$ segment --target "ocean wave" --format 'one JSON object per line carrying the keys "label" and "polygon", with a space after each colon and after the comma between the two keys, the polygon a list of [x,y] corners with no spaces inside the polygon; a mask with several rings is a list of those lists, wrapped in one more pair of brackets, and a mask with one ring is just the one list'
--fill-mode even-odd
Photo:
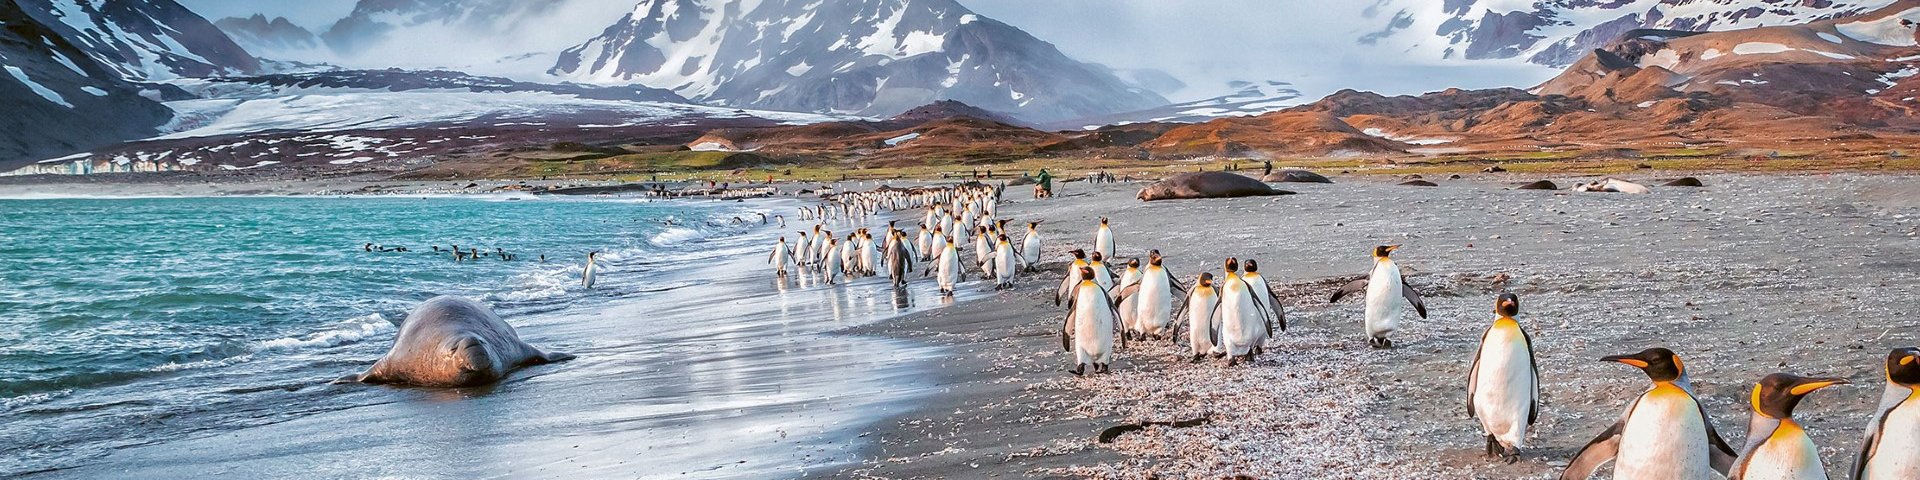
{"label": "ocean wave", "polygon": [[579,283],[578,273],[582,267],[568,266],[558,266],[532,270],[516,275],[509,280],[510,285],[506,290],[489,293],[482,298],[488,302],[525,303],[565,296],[570,286]]}
{"label": "ocean wave", "polygon": [[65,389],[43,392],[33,393],[6,398],[0,401],[0,410],[10,411],[17,408],[43,403],[51,400],[69,395],[73,393],[73,389]]}
{"label": "ocean wave", "polygon": [[386,317],[378,313],[352,318],[342,324],[340,328],[318,332],[304,337],[286,337],[257,343],[251,349],[255,352],[282,351],[330,347],[357,342],[368,337],[392,332],[398,329]]}
{"label": "ocean wave", "polygon": [[253,357],[249,353],[236,356],[223,358],[186,362],[187,363],[171,362],[147,369],[150,372],[160,373],[216,367],[228,366],[248,361]]}
{"label": "ocean wave", "polygon": [[648,241],[655,246],[670,247],[706,237],[707,233],[696,229],[681,227],[669,227],[664,230],[651,236]]}

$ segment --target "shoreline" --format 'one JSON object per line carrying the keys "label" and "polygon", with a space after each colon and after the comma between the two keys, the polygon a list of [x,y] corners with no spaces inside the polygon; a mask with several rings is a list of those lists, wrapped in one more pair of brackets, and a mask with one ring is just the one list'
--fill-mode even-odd
{"label": "shoreline", "polygon": [[[1291,329],[1269,343],[1269,354],[1247,368],[1185,363],[1183,346],[1139,345],[1121,350],[1112,374],[1079,379],[1069,374],[1052,332],[1062,312],[1048,300],[1063,263],[1050,262],[1015,291],[839,332],[927,342],[955,353],[940,360],[939,394],[875,430],[863,464],[833,473],[836,478],[1037,477],[1103,478],[1252,476],[1263,478],[1407,478],[1429,474],[1466,478],[1548,478],[1647,385],[1644,375],[1597,358],[1667,345],[1687,358],[1701,396],[1722,436],[1737,446],[1745,437],[1746,393],[1760,376],[1777,371],[1845,376],[1856,385],[1811,397],[1797,413],[1819,446],[1831,472],[1846,469],[1879,388],[1879,361],[1890,348],[1920,343],[1920,322],[1897,313],[1920,292],[1920,282],[1899,273],[1920,250],[1920,189],[1910,176],[1854,175],[1821,176],[1713,175],[1705,189],[1658,189],[1649,195],[1514,191],[1502,183],[1467,181],[1420,189],[1373,181],[1293,186],[1302,196],[1138,203],[1127,185],[1071,187],[1054,201],[1003,204],[1002,218],[1042,218],[1047,259],[1089,238],[1094,216],[1113,217],[1121,259],[1158,247],[1186,280],[1226,255],[1258,258],[1287,306]],[[1523,324],[1534,337],[1542,376],[1543,412],[1519,464],[1507,465],[1482,458],[1478,426],[1461,411],[1467,364],[1500,290],[1521,294]],[[1398,257],[1428,301],[1430,319],[1408,318],[1393,350],[1369,351],[1359,330],[1357,302],[1324,303],[1331,289],[1363,272],[1366,244],[1406,243]],[[1188,428],[1153,426],[1102,445],[1093,438],[1104,428],[1139,421],[1177,421],[1206,417],[1210,423]]]}

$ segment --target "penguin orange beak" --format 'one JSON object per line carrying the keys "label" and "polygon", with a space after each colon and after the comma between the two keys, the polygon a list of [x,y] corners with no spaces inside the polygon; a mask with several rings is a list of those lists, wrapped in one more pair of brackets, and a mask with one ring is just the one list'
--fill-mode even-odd
{"label": "penguin orange beak", "polygon": [[1399,245],[1387,245],[1384,249],[1388,252],[1392,252],[1396,250],[1402,246]]}
{"label": "penguin orange beak", "polygon": [[1647,361],[1637,358],[1633,355],[1614,355],[1601,358],[1601,360],[1621,363],[1640,368],[1646,368],[1650,365]]}
{"label": "penguin orange beak", "polygon": [[1789,393],[1796,396],[1805,395],[1820,389],[1836,385],[1851,383],[1845,379],[1839,378],[1814,378],[1802,383],[1795,385],[1790,388]]}

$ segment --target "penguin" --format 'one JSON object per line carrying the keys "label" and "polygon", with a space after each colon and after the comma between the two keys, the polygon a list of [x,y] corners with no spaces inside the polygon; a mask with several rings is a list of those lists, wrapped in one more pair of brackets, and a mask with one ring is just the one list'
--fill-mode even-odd
{"label": "penguin", "polygon": [[1188,295],[1182,315],[1188,324],[1189,336],[1189,345],[1193,354],[1191,362],[1198,363],[1206,356],[1218,353],[1217,341],[1219,322],[1214,313],[1219,302],[1219,293],[1210,272],[1202,272]]}
{"label": "penguin", "polygon": [[1037,230],[1037,225],[1041,222],[1028,222],[1027,232],[1023,242],[1021,253],[1024,261],[1028,266],[1029,271],[1034,271],[1034,265],[1039,262],[1041,253],[1042,242],[1042,238]]}
{"label": "penguin", "polygon": [[1623,363],[1642,369],[1653,382],[1653,386],[1629,405],[1622,417],[1579,451],[1559,478],[1563,480],[1589,479],[1597,469],[1609,461],[1614,461],[1614,479],[1622,480],[1708,480],[1716,473],[1725,475],[1734,463],[1737,455],[1715,430],[1710,417],[1694,396],[1689,378],[1680,357],[1667,348],[1652,348],[1636,354],[1609,356],[1601,360]]}
{"label": "penguin", "polygon": [[1111,291],[1115,284],[1113,276],[1111,271],[1103,261],[1107,258],[1099,252],[1094,252],[1089,255],[1088,266],[1094,270],[1095,274],[1094,281],[1104,289]]}
{"label": "penguin", "polygon": [[1752,410],[1746,444],[1736,464],[1731,471],[1730,480],[1824,480],[1828,478],[1818,450],[1805,430],[1792,416],[1793,410],[1805,395],[1820,389],[1849,382],[1840,378],[1812,378],[1783,373],[1775,373],[1762,378],[1754,387],[1750,399]]}
{"label": "penguin", "polygon": [[1109,296],[1115,299],[1118,304],[1118,310],[1122,327],[1122,335],[1131,336],[1138,336],[1141,328],[1136,324],[1137,318],[1137,309],[1136,302],[1129,296],[1123,296],[1122,292],[1136,285],[1141,275],[1139,258],[1130,259],[1118,280],[1109,291]]}
{"label": "penguin", "polygon": [[1251,286],[1240,276],[1238,259],[1228,258],[1224,263],[1224,272],[1219,282],[1220,300],[1215,316],[1219,317],[1220,325],[1217,346],[1229,357],[1228,366],[1236,365],[1241,361],[1252,362],[1267,338],[1265,334],[1267,316],[1255,299]]}
{"label": "penguin", "polygon": [[1867,426],[1865,438],[1853,468],[1852,480],[1920,479],[1920,348],[1907,347],[1894,350],[1887,356],[1886,369],[1887,384],[1880,402]]}
{"label": "penguin", "polygon": [[913,270],[914,253],[910,249],[905,233],[901,231],[894,231],[894,239],[885,253],[886,261],[889,271],[889,276],[895,288],[904,286],[907,282],[907,273]]}
{"label": "penguin", "polygon": [[772,252],[770,253],[768,262],[774,266],[777,275],[786,275],[788,272],[787,267],[789,263],[788,258],[790,254],[788,249],[786,237],[782,236],[778,240]]}
{"label": "penguin", "polygon": [[1405,280],[1398,267],[1389,256],[1393,251],[1399,249],[1398,245],[1376,246],[1373,252],[1375,263],[1368,278],[1353,281],[1343,286],[1331,296],[1329,303],[1336,302],[1348,294],[1365,291],[1365,315],[1369,346],[1375,348],[1392,348],[1393,344],[1386,336],[1396,330],[1403,308],[1395,297],[1403,297],[1414,307],[1421,318],[1427,318],[1427,312],[1421,297]]}
{"label": "penguin", "polygon": [[1114,238],[1109,223],[1109,219],[1105,217],[1101,217],[1095,235],[1095,247],[1094,252],[1103,257],[1111,258],[1114,253]]}
{"label": "penguin", "polygon": [[593,288],[597,278],[597,251],[589,252],[583,272],[582,280],[583,288],[589,289]]}
{"label": "penguin", "polygon": [[1255,259],[1247,259],[1243,264],[1243,270],[1242,279],[1248,283],[1256,300],[1260,302],[1263,309],[1271,316],[1272,322],[1268,324],[1267,334],[1270,338],[1276,325],[1280,331],[1286,331],[1286,324],[1284,310],[1272,286],[1258,272],[1258,265]]}
{"label": "penguin", "polygon": [[1163,265],[1163,258],[1156,250],[1149,252],[1148,265],[1140,269],[1136,280],[1131,287],[1123,288],[1121,294],[1123,314],[1128,313],[1124,310],[1129,304],[1133,309],[1131,316],[1135,334],[1144,337],[1159,338],[1164,335],[1170,338],[1174,335],[1168,330],[1172,322],[1174,290],[1181,290],[1184,294],[1185,289]]}
{"label": "penguin", "polygon": [[[1068,311],[1061,331],[1063,349],[1074,354],[1075,367],[1070,371],[1076,375],[1085,375],[1089,366],[1093,367],[1093,373],[1108,373],[1113,359],[1115,338],[1119,327],[1117,320],[1117,312],[1106,290],[1096,284],[1094,267],[1081,267],[1080,279],[1069,300]],[[1125,342],[1124,336],[1120,341]]]}
{"label": "penguin", "polygon": [[1013,288],[1017,270],[1024,265],[1015,253],[1008,236],[1002,234],[998,236],[993,254],[989,261],[992,265],[993,272],[996,283],[996,290]]}
{"label": "penguin", "polygon": [[1081,268],[1089,266],[1086,253],[1083,249],[1076,249],[1068,252],[1073,258],[1068,267],[1068,271],[1063,279],[1055,297],[1055,303],[1057,307],[1071,294],[1074,287],[1080,281]]}
{"label": "penguin", "polygon": [[992,260],[995,252],[995,244],[996,237],[989,233],[989,227],[985,226],[980,226],[973,229],[974,236],[975,264],[985,264]]}
{"label": "penguin", "polygon": [[1514,317],[1519,313],[1519,300],[1513,293],[1502,293],[1496,300],[1494,321],[1483,333],[1469,371],[1467,386],[1467,413],[1469,418],[1476,418],[1485,434],[1487,455],[1503,459],[1510,464],[1519,461],[1519,449],[1524,447],[1528,431],[1538,418],[1539,388],[1537,361],[1533,353],[1530,337]]}
{"label": "penguin", "polygon": [[937,281],[942,295],[951,296],[955,291],[955,285],[960,281],[964,281],[965,273],[961,266],[959,259],[959,253],[956,246],[951,242],[946,242],[946,246],[938,257],[936,266],[937,274]]}

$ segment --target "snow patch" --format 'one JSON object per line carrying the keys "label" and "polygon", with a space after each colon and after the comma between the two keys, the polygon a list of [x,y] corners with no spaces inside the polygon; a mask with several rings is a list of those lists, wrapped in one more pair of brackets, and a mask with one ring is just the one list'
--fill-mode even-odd
{"label": "snow patch", "polygon": [[1783,44],[1768,42],[1746,42],[1735,46],[1732,52],[1735,54],[1745,55],[1750,54],[1773,54],[1782,53],[1794,50],[1794,49]]}
{"label": "snow patch", "polygon": [[1843,40],[1837,36],[1829,33],[1823,32],[1818,32],[1817,35],[1821,38],[1832,43],[1839,44],[1843,43]]}
{"label": "snow patch", "polygon": [[884,142],[887,146],[892,147],[897,146],[903,143],[919,138],[921,134],[917,132],[902,135],[885,140]]}
{"label": "snow patch", "polygon": [[80,89],[87,93],[95,96],[104,97],[110,95],[107,91],[91,86],[84,86]]}
{"label": "snow patch", "polygon": [[58,93],[30,79],[19,67],[9,65],[4,67],[15,79],[29,87],[32,91],[48,101],[65,107],[71,109],[76,107],[67,101]]}
{"label": "snow patch", "polygon": [[1368,128],[1363,130],[1363,133],[1367,135],[1414,145],[1434,145],[1450,143],[1454,140],[1451,139],[1426,138],[1411,136],[1396,135],[1379,128]]}
{"label": "snow patch", "polygon": [[1916,46],[1913,27],[1901,24],[1905,21],[1910,22],[1920,18],[1920,6],[1875,20],[1850,22],[1835,25],[1836,30],[1848,37],[1857,41],[1894,46]]}

